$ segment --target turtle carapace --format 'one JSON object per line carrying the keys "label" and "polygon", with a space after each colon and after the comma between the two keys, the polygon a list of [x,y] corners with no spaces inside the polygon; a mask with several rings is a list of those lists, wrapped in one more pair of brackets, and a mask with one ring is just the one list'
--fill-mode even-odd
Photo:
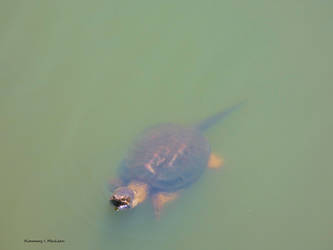
{"label": "turtle carapace", "polygon": [[207,129],[243,104],[241,103],[206,119],[197,125],[192,127],[186,127],[175,124],[164,124],[156,126],[146,130],[133,145],[126,159],[124,159],[121,166],[119,179],[114,187],[113,193],[110,198],[111,203],[117,211],[133,208],[144,201],[151,196],[156,216],[158,217],[164,204],[173,200],[179,195],[178,191],[189,186],[199,178],[207,167],[216,168],[222,165],[223,159],[211,153],[209,143],[202,133]]}

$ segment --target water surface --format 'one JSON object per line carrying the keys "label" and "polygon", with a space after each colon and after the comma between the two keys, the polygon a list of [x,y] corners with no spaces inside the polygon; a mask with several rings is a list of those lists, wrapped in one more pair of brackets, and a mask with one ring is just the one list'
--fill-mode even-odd
{"label": "water surface", "polygon": [[[185,1],[101,1],[92,2],[72,1],[3,1],[0,12],[0,90],[1,205],[0,211],[2,215],[0,248],[10,250],[47,248],[54,249],[147,249],[191,249],[245,249],[324,250],[333,248],[332,209],[333,211],[331,154],[332,148],[332,51],[333,35],[331,31],[333,3],[329,1]],[[107,180],[116,176],[117,167],[135,137],[146,127],[163,122],[191,124],[245,99],[249,100],[247,106],[233,114],[206,134],[214,151],[225,158],[225,168],[215,171],[207,171],[201,180],[182,194],[182,198],[167,207],[159,221],[154,220],[151,204],[147,202],[130,213],[115,215],[108,203]],[[24,243],[24,239],[50,239],[63,239],[65,243],[48,244]]]}

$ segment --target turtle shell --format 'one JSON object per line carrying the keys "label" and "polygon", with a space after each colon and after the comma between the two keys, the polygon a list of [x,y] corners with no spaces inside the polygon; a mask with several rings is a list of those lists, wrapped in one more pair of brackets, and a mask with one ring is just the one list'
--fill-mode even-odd
{"label": "turtle shell", "polygon": [[198,179],[203,172],[207,165],[210,152],[210,148],[207,140],[199,131],[192,128],[188,128],[173,124],[163,124],[146,130],[143,134],[134,144],[127,157],[123,162],[121,170],[121,178],[126,184],[132,181],[138,181],[146,183],[150,186],[151,191],[162,192],[172,192],[183,188],[191,184]]}

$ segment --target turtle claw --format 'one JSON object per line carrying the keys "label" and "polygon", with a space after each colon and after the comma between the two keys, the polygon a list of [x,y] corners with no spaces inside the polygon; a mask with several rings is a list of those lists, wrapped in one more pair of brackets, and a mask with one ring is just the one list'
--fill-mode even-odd
{"label": "turtle claw", "polygon": [[162,192],[154,195],[152,201],[153,201],[153,205],[155,214],[155,216],[158,220],[160,217],[161,212],[165,204],[170,202],[176,199],[179,195],[178,193],[166,193]]}
{"label": "turtle claw", "polygon": [[222,167],[224,163],[224,159],[218,156],[213,153],[211,153],[209,159],[208,164],[208,168],[216,169]]}

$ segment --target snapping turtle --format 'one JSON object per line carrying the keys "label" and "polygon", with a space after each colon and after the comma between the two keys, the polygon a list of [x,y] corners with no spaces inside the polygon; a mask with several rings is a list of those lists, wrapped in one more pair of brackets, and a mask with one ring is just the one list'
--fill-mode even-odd
{"label": "snapping turtle", "polygon": [[204,131],[236,109],[244,103],[240,103],[211,117],[206,119],[197,125],[192,127],[185,127],[175,124],[166,124],[158,125],[146,130],[134,145],[128,156],[122,163],[120,174],[120,179],[114,187],[113,193],[110,198],[111,203],[117,211],[133,208],[145,200],[148,196],[152,197],[153,204],[156,216],[158,217],[164,204],[175,199],[178,195],[177,191],[189,186],[199,178],[207,167],[216,168],[222,165],[223,160],[217,156],[211,153],[209,144],[207,140],[203,135]]}

